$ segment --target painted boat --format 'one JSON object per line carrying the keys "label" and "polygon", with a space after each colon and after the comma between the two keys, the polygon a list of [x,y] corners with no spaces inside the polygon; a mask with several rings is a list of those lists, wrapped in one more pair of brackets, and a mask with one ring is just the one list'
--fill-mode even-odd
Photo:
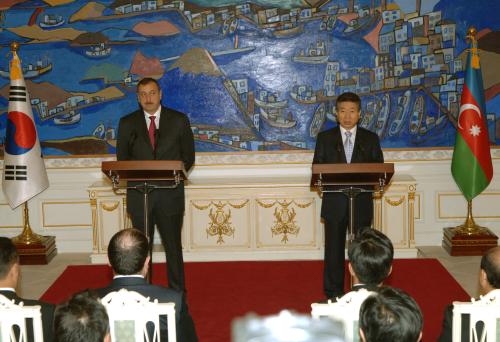
{"label": "painted boat", "polygon": [[412,115],[410,116],[409,129],[410,134],[414,135],[419,133],[423,118],[425,105],[423,96],[418,96],[414,104]]}
{"label": "painted boat", "polygon": [[51,28],[58,27],[64,24],[65,20],[61,15],[45,14],[42,20],[39,24],[40,27],[45,28]]}
{"label": "painted boat", "polygon": [[408,117],[411,99],[411,90],[406,90],[404,94],[398,98],[398,105],[394,119],[391,123],[389,130],[389,136],[394,136],[399,134],[402,128],[404,123]]}
{"label": "painted boat", "polygon": [[81,114],[71,110],[70,112],[58,117],[54,117],[54,124],[59,125],[69,125],[74,124],[79,122],[81,118]]}
{"label": "painted boat", "polygon": [[314,138],[317,136],[321,129],[325,121],[326,113],[326,106],[324,102],[319,105],[315,111],[313,118],[309,127],[309,129],[310,137]]}
{"label": "painted boat", "polygon": [[325,41],[321,40],[317,40],[316,44],[312,44],[306,49],[301,49],[299,53],[291,58],[294,62],[310,64],[323,64],[327,62],[329,57],[327,54]]}
{"label": "painted boat", "polygon": [[296,124],[296,120],[292,119],[290,111],[286,118],[284,114],[284,109],[271,109],[267,110],[263,108],[260,108],[260,117],[268,124],[273,127],[280,128],[293,128]]}
{"label": "painted boat", "polygon": [[390,97],[388,93],[385,93],[381,101],[381,108],[377,117],[377,120],[375,126],[375,131],[379,137],[379,138],[383,138],[388,121],[390,110],[391,108]]}

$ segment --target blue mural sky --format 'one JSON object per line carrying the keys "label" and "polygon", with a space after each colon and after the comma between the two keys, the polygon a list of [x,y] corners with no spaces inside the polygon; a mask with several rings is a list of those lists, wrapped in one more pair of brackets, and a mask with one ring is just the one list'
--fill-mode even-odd
{"label": "blue mural sky", "polygon": [[[353,1],[354,7],[349,9],[349,0],[331,1],[320,8],[305,7],[303,1],[254,1],[261,7],[253,8],[245,1],[224,0],[216,1],[200,0],[186,1],[181,9],[178,2],[164,1],[164,6],[152,9],[110,8],[114,1],[106,0],[99,18],[86,18],[89,8],[79,1],[50,8],[40,1],[26,1],[5,11],[0,26],[0,54],[6,55],[13,40],[23,43],[20,52],[32,98],[34,115],[45,155],[89,155],[114,153],[117,124],[120,117],[137,108],[135,85],[139,77],[150,76],[158,78],[164,92],[164,104],[184,112],[190,117],[198,151],[251,151],[313,149],[318,131],[335,126],[335,97],[346,91],[358,92],[362,99],[362,126],[379,133],[384,148],[453,146],[455,137],[455,126],[463,77],[462,53],[466,45],[464,39],[466,29],[471,25],[492,30],[484,34],[484,41],[496,40],[499,24],[497,18],[482,19],[483,13],[498,8],[498,2],[479,0],[489,6],[471,7],[467,0],[422,0],[420,14],[406,18],[407,13],[415,12],[416,1],[402,0],[383,10],[379,0],[374,1],[376,8],[370,8],[371,0]],[[493,144],[500,141],[496,126],[500,105],[495,93],[487,102],[490,139]],[[8,79],[0,76],[0,144],[5,138]],[[488,55],[482,67],[491,68],[491,57],[500,53],[486,43]],[[492,72],[487,74],[485,87],[492,89],[500,82]],[[190,4],[215,7],[199,13]],[[7,58],[0,61],[0,72],[8,70]]]}

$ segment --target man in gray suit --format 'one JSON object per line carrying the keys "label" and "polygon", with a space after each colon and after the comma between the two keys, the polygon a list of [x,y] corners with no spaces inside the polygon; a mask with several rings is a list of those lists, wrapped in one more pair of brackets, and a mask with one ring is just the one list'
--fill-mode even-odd
{"label": "man in gray suit", "polygon": [[[118,129],[117,152],[117,160],[183,160],[185,170],[189,171],[195,161],[194,140],[188,117],[183,113],[161,106],[162,92],[157,81],[151,78],[144,78],[138,83],[137,90],[138,101],[141,108],[121,118]],[[179,184],[176,188],[168,189],[156,189],[149,194],[148,223],[149,241],[153,241],[154,225],[157,225],[166,254],[168,282],[171,288],[185,292],[185,284],[181,237],[184,209],[184,184]],[[145,231],[144,222],[143,192],[130,188],[127,192],[127,210],[130,215],[135,228]],[[171,185],[172,182],[155,182],[156,185]],[[130,187],[139,183],[129,182]]]}

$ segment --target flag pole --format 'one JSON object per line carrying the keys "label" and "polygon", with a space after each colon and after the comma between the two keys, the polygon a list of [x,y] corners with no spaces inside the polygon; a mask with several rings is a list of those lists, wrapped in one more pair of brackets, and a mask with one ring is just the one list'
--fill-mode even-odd
{"label": "flag pole", "polygon": [[480,226],[475,223],[472,213],[472,199],[467,201],[467,216],[465,221],[464,224],[454,227],[454,232],[457,234],[475,235],[478,234],[486,234],[489,230],[485,227]]}
{"label": "flag pole", "polygon": [[29,216],[28,201],[23,203],[23,230],[20,235],[13,238],[12,239],[15,244],[34,244],[42,242],[42,237],[32,231],[29,220]]}

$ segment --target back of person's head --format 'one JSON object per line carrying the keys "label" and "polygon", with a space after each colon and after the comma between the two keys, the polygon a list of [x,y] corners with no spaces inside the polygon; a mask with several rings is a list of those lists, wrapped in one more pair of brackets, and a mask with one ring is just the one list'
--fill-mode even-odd
{"label": "back of person's head", "polygon": [[358,108],[358,110],[361,109],[361,100],[359,96],[355,93],[351,92],[345,92],[338,96],[337,100],[336,101],[336,106],[337,110],[339,108],[338,105],[343,102],[352,102],[357,104]]}
{"label": "back of person's head", "polygon": [[4,279],[9,273],[11,269],[14,264],[18,263],[19,259],[16,248],[12,240],[6,237],[0,237],[0,279]]}
{"label": "back of person's head", "polygon": [[88,290],[75,295],[67,302],[57,307],[55,312],[54,321],[55,342],[101,342],[109,340],[109,319],[105,308],[96,295]]}
{"label": "back of person's head", "polygon": [[486,276],[486,279],[489,285],[493,289],[500,289],[500,247],[493,247],[487,251],[482,257],[480,267],[484,272]]}
{"label": "back of person's head", "polygon": [[111,239],[108,246],[108,258],[111,266],[115,274],[124,275],[139,274],[143,268],[148,256],[149,248],[148,238],[140,231],[133,228],[118,231]]}
{"label": "back of person's head", "polygon": [[352,241],[348,248],[348,253],[349,261],[356,276],[361,283],[375,286],[383,282],[391,272],[394,253],[393,245],[389,238],[381,232],[374,229],[364,229],[364,231]]}
{"label": "back of person's head", "polygon": [[423,324],[423,318],[419,307],[415,301],[407,294],[401,290],[389,287],[381,287],[377,292],[366,299],[361,306],[359,316],[359,327],[362,340],[366,342],[415,342],[420,341]]}

